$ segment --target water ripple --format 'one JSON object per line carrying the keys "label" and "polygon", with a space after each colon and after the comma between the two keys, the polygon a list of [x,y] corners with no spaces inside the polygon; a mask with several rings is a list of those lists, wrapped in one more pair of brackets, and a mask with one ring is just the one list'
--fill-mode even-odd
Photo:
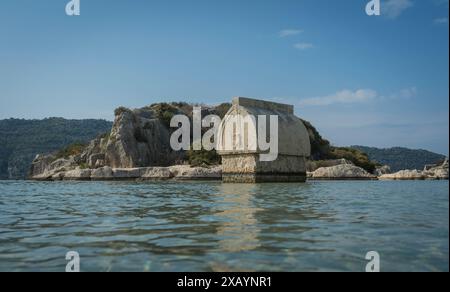
{"label": "water ripple", "polygon": [[153,183],[109,182],[65,182],[57,183],[0,181],[0,271],[63,271],[66,265],[65,253],[71,249],[80,253],[82,271],[305,271],[365,271],[365,254],[372,250],[378,251],[382,258],[382,266],[385,271],[448,271],[448,223],[449,217],[448,182],[315,182],[304,184],[233,185],[213,182]]}

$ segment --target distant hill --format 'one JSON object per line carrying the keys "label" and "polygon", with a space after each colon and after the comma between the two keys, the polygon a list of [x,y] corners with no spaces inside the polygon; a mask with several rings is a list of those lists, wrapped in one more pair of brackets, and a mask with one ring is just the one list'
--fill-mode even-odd
{"label": "distant hill", "polygon": [[110,131],[113,123],[103,120],[95,120],[91,119],[81,120],[68,120],[61,118],[50,118],[41,120],[34,120],[14,119],[0,120],[0,179],[20,179],[25,178],[28,172],[31,162],[37,154],[55,151],[75,142],[87,142],[100,134]]}
{"label": "distant hill", "polygon": [[422,170],[426,164],[433,164],[441,161],[445,159],[444,155],[439,154],[424,150],[414,150],[406,148],[398,147],[386,149],[381,149],[372,147],[360,146],[352,146],[350,147],[361,151],[367,154],[371,160],[374,160],[381,164],[390,166],[392,171],[396,172],[397,171],[407,169],[415,169]]}

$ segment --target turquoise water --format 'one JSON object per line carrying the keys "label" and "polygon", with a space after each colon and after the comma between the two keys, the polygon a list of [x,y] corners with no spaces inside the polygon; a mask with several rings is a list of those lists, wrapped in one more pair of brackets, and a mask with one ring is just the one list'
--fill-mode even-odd
{"label": "turquoise water", "polygon": [[381,271],[449,271],[449,181],[377,182],[310,182],[305,184],[229,185],[216,182],[194,182],[190,183],[76,182],[49,183],[43,182],[4,182],[0,183],[0,271],[64,271],[66,266],[65,253],[72,250],[81,254],[81,271],[365,271],[367,251],[377,251],[381,256]]}

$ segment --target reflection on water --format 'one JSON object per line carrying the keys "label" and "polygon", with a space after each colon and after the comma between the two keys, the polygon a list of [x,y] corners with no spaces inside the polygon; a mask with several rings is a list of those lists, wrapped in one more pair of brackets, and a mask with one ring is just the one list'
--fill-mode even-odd
{"label": "reflection on water", "polygon": [[231,184],[222,184],[219,188],[220,196],[217,197],[221,199],[224,206],[224,210],[222,210],[215,215],[219,218],[224,218],[223,224],[217,228],[217,234],[220,239],[220,246],[223,251],[230,252],[246,251],[254,249],[260,246],[258,239],[258,236],[260,231],[255,216],[255,212],[263,210],[255,208],[252,201],[253,197],[252,191],[254,190],[255,186],[246,184],[241,185]]}
{"label": "reflection on water", "polygon": [[448,182],[423,181],[419,182],[316,182],[304,184],[280,184],[238,185],[209,182],[182,183],[80,182],[47,183],[43,182],[0,182],[0,271],[65,271],[65,253],[73,249],[81,255],[81,271],[364,271],[366,263],[364,256],[369,251],[375,250],[380,253],[383,271],[448,271],[448,223],[449,217]]}

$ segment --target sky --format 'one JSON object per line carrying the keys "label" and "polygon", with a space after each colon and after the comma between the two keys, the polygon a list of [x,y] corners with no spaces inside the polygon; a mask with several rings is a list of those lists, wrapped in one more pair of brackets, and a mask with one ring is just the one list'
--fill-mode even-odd
{"label": "sky", "polygon": [[163,101],[183,101],[213,105],[229,101],[237,95],[294,104],[297,115],[312,122],[324,137],[337,146],[362,145],[381,147],[400,146],[425,149],[449,155],[449,47],[448,0],[385,0],[381,2],[381,16],[367,16],[365,7],[369,0],[189,0],[81,0],[81,16],[66,16],[65,7],[69,0],[1,0],[0,5],[0,118],[24,118],[29,119],[50,117],[114,119],[113,110],[119,106],[135,108]]}

